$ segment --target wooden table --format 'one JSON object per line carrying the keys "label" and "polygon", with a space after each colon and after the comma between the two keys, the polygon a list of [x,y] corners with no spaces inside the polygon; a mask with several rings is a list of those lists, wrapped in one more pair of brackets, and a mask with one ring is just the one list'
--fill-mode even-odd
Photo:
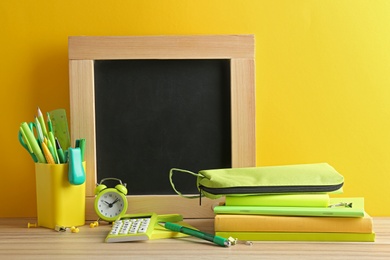
{"label": "wooden table", "polygon": [[[36,223],[36,219],[8,219],[2,218],[0,222],[0,258],[5,260],[12,259],[103,259],[107,260],[112,259],[237,259],[241,260],[252,259],[333,259],[353,259],[357,260],[372,259],[390,259],[390,218],[374,218],[374,229],[377,235],[376,242],[339,242],[335,243],[327,242],[254,242],[251,246],[240,244],[227,248],[220,247],[205,241],[194,238],[166,239],[143,242],[117,243],[104,243],[104,239],[110,229],[109,224],[102,224],[98,227],[92,228],[87,225],[80,227],[80,233],[58,232],[44,228],[27,228],[27,222]],[[186,221],[195,227],[207,232],[213,232],[213,220],[194,219]]]}

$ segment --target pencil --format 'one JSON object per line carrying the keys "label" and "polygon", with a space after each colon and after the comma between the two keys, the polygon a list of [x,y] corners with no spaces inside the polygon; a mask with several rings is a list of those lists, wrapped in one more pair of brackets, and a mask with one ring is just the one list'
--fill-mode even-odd
{"label": "pencil", "polygon": [[50,164],[55,164],[54,158],[53,157],[49,150],[48,146],[47,145],[47,140],[45,136],[44,141],[41,145],[42,145],[42,150],[46,159],[47,163]]}

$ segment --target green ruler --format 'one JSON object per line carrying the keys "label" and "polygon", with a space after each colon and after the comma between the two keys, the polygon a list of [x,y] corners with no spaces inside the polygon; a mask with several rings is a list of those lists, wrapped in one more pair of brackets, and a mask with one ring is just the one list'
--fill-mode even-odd
{"label": "green ruler", "polygon": [[49,112],[51,121],[52,123],[54,135],[58,140],[63,150],[65,151],[71,146],[70,137],[67,118],[65,109],[57,109]]}

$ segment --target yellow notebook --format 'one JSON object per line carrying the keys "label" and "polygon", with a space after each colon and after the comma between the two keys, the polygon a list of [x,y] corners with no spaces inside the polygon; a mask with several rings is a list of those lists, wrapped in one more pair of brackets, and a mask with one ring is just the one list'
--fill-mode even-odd
{"label": "yellow notebook", "polygon": [[373,228],[373,222],[372,217],[367,214],[361,218],[329,217],[292,216],[277,216],[255,215],[242,215],[220,214],[215,216],[215,223],[214,225],[215,231],[234,231],[257,232],[307,232],[358,233],[371,233]]}

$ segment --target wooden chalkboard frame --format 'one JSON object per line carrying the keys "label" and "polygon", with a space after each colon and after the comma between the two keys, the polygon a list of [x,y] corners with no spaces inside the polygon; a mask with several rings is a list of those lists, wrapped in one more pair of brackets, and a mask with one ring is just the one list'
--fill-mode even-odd
{"label": "wooden chalkboard frame", "polygon": [[[167,59],[230,59],[231,87],[231,119],[232,167],[247,167],[256,165],[255,112],[255,77],[254,54],[254,35],[200,35],[198,36],[73,36],[68,38],[70,90],[70,120],[72,143],[78,138],[87,138],[87,144],[85,157],[87,164],[86,199],[86,220],[93,220],[97,218],[93,208],[94,196],[94,189],[98,180],[97,179],[95,112],[94,91],[94,60]],[[212,218],[214,215],[211,209],[212,205],[218,203],[218,200],[202,199],[202,206],[198,206],[198,200],[185,199],[175,195],[146,195],[142,196],[127,196],[129,204],[129,213],[154,212],[160,214],[179,213],[188,218]]]}

